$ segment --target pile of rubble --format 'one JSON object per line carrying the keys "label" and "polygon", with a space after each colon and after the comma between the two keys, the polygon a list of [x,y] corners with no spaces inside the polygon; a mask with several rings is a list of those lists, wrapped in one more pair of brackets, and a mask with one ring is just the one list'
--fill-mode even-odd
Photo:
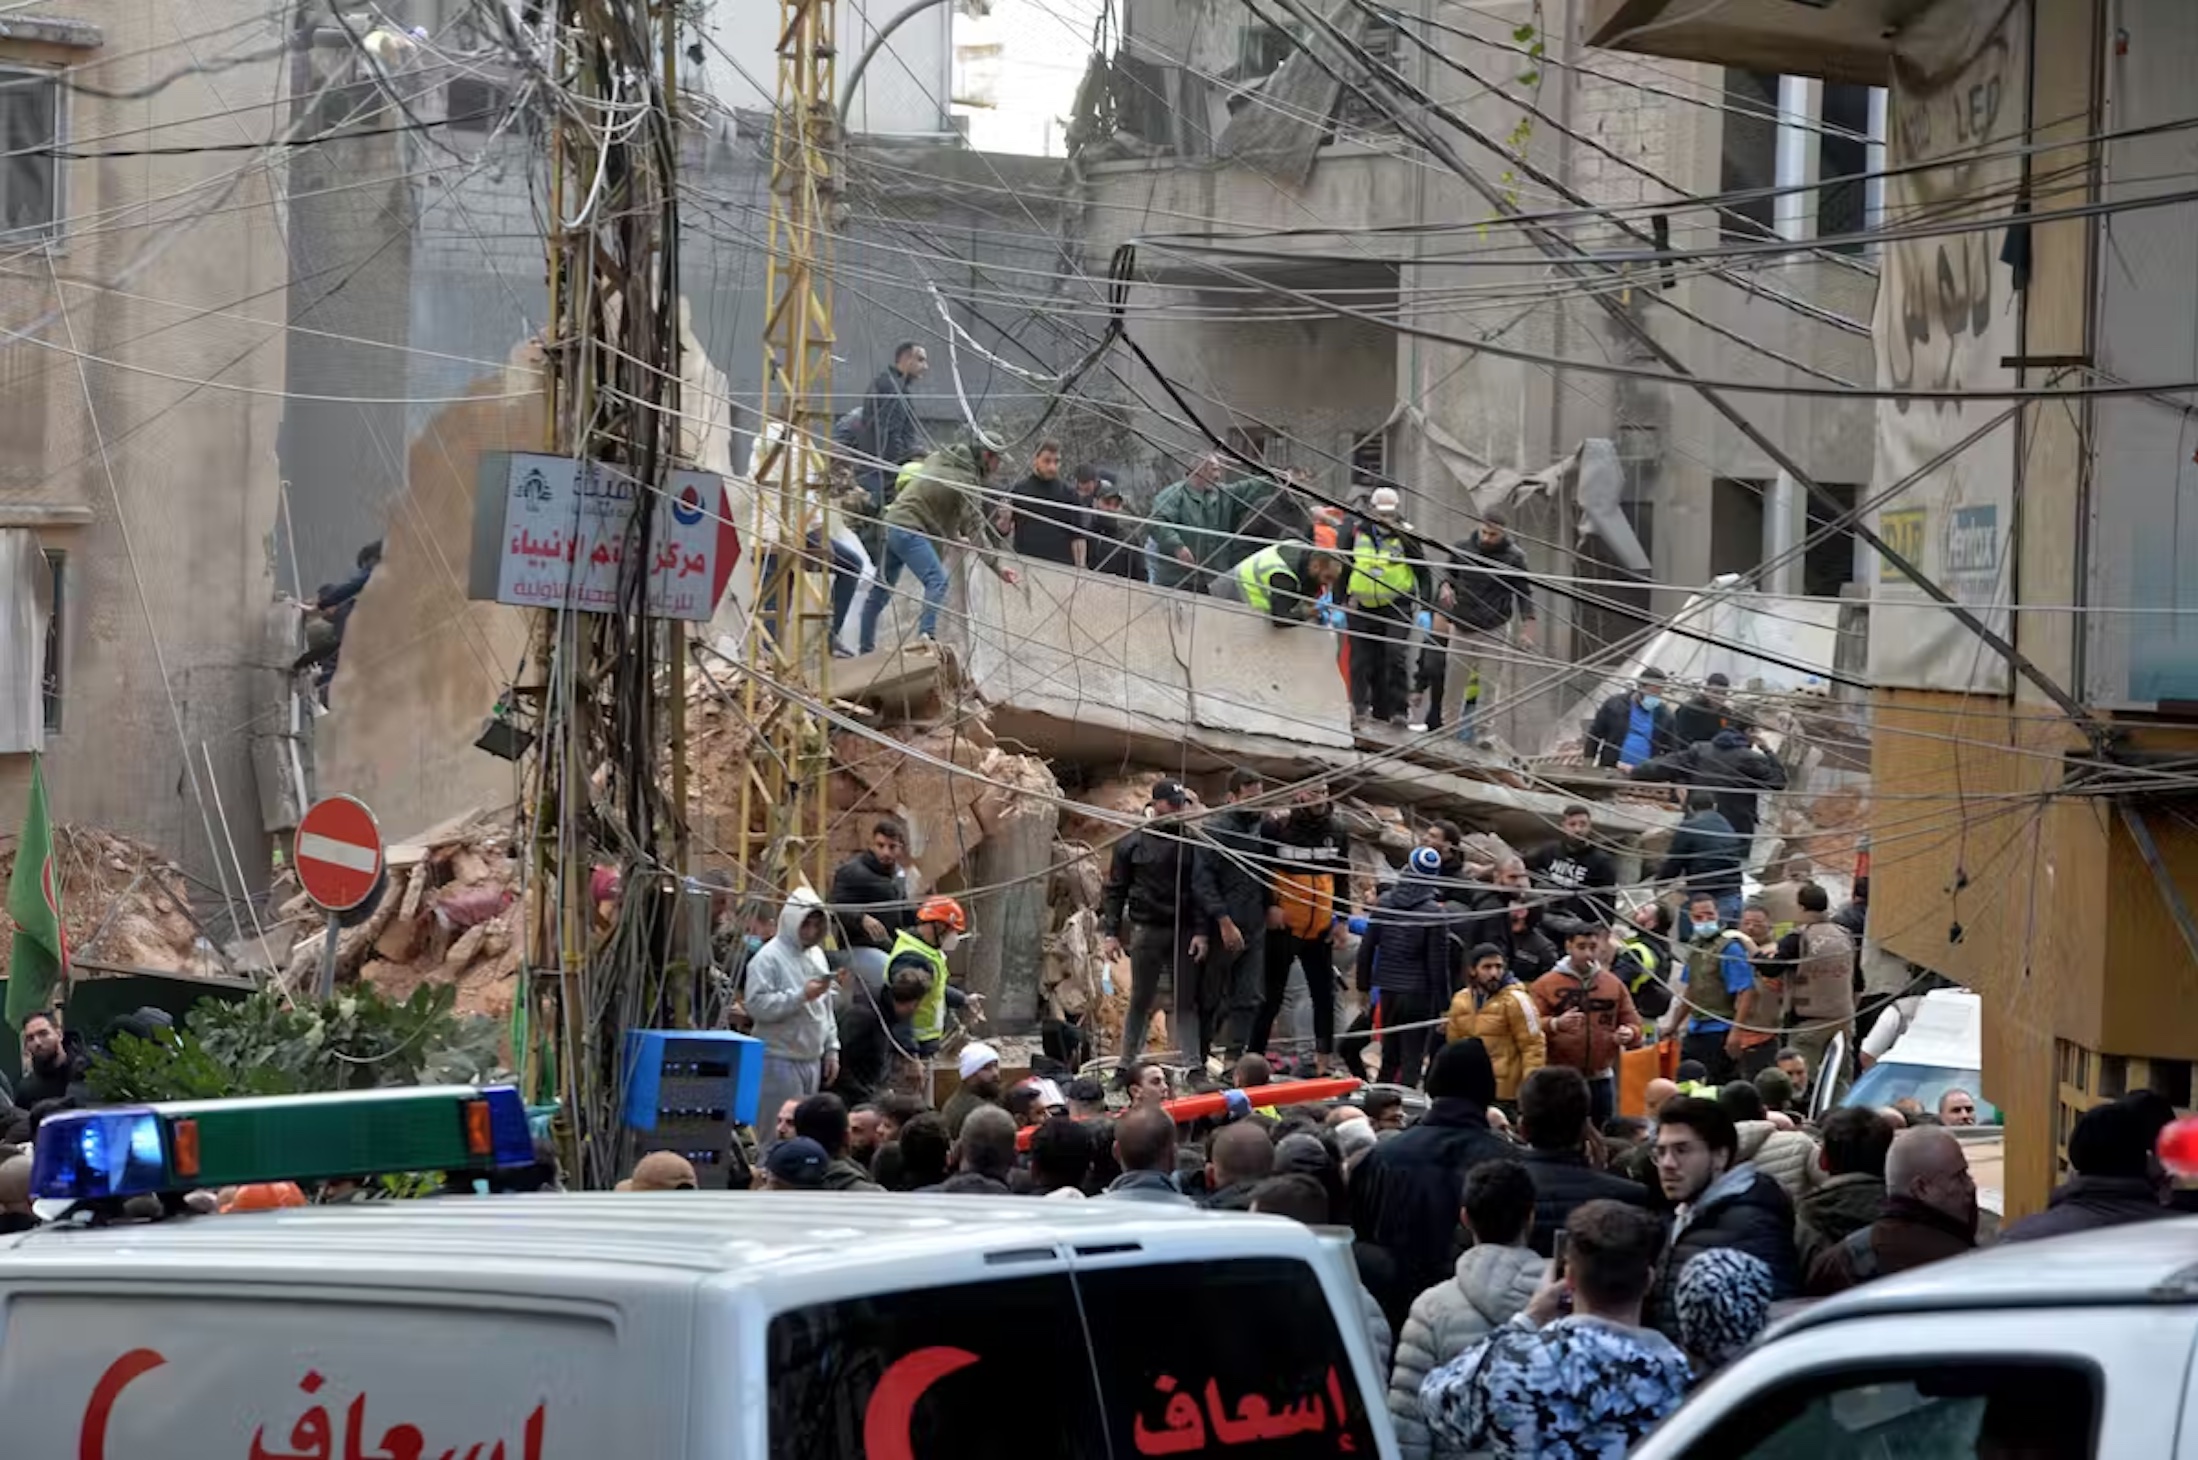
{"label": "pile of rubble", "polygon": [[[388,885],[370,915],[338,934],[338,981],[355,977],[400,1000],[427,981],[455,985],[459,1013],[508,1016],[523,951],[522,906],[509,813],[463,817],[387,851]],[[300,935],[290,948],[283,980],[292,988],[311,987],[321,965],[326,933],[319,911],[301,894],[284,903],[277,915]]]}
{"label": "pile of rubble", "polygon": [[[180,867],[150,845],[97,827],[62,823],[53,828],[54,857],[61,874],[61,902],[71,953],[75,959],[118,966],[205,975],[221,972],[220,956],[192,913],[188,886]],[[0,887],[11,878],[16,852],[0,852]]]}

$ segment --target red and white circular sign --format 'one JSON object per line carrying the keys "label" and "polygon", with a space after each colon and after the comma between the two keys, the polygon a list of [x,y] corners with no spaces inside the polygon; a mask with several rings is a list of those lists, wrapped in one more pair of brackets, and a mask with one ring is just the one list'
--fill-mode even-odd
{"label": "red and white circular sign", "polygon": [[347,795],[332,795],[314,803],[300,820],[294,837],[294,857],[303,889],[323,910],[340,913],[355,909],[372,894],[383,868],[383,844],[375,818],[363,803]]}

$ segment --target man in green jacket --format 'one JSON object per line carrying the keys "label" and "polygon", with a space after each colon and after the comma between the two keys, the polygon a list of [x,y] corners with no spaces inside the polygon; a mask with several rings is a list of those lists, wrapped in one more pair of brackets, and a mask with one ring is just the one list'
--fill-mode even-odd
{"label": "man in green jacket", "polygon": [[971,432],[967,439],[928,454],[882,515],[887,534],[879,588],[864,604],[860,624],[860,653],[875,651],[877,623],[904,566],[913,571],[925,590],[917,634],[926,641],[935,638],[938,618],[951,582],[941,550],[957,544],[969,547],[1010,587],[1020,583],[1019,571],[998,561],[1003,542],[988,519],[980,496],[986,477],[998,465],[999,451],[981,433]]}
{"label": "man in green jacket", "polygon": [[1223,462],[1217,454],[1203,457],[1186,478],[1163,489],[1153,504],[1150,523],[1152,536],[1159,549],[1155,562],[1155,579],[1161,586],[1205,593],[1216,570],[1229,568],[1247,555],[1250,544],[1238,542],[1236,535],[1256,505],[1248,489],[1258,484],[1246,482],[1222,483]]}

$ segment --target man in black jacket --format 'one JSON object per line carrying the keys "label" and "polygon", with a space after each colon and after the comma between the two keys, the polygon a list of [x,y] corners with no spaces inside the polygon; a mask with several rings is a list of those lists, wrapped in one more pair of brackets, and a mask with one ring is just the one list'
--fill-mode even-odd
{"label": "man in black jacket", "polygon": [[1086,516],[1070,487],[1060,479],[1061,446],[1051,439],[1041,441],[1033,454],[1030,472],[1013,489],[1009,508],[1013,549],[1022,556],[1063,566],[1086,567],[1087,560]]}
{"label": "man in black jacket", "polygon": [[1722,730],[1744,728],[1741,721],[1734,715],[1729,704],[1729,677],[1719,671],[1707,677],[1701,690],[1678,707],[1674,714],[1673,727],[1679,744],[1683,746],[1711,740]]}
{"label": "man in black jacket", "polygon": [[1553,1235],[1564,1227],[1572,1211],[1587,1200],[1610,1199],[1646,1209],[1652,1205],[1648,1191],[1639,1183],[1624,1176],[1592,1168],[1587,1161],[1585,1145],[1593,1100],[1584,1075],[1570,1066],[1546,1065],[1527,1075],[1518,1093],[1521,1133],[1529,1145],[1522,1158],[1535,1189],[1534,1223],[1529,1245],[1544,1256],[1553,1255]]}
{"label": "man in black jacket", "polygon": [[1425,845],[1413,848],[1406,873],[1379,899],[1358,957],[1372,960],[1372,984],[1378,992],[1383,1028],[1402,1026],[1399,1032],[1382,1036],[1381,1084],[1419,1085],[1434,1027],[1420,1027],[1446,1009],[1461,963],[1455,913],[1441,898],[1442,857],[1438,849]]}
{"label": "man in black jacket", "polygon": [[1495,1075],[1486,1051],[1477,1038],[1448,1042],[1436,1056],[1426,1084],[1431,1108],[1416,1124],[1368,1149],[1352,1176],[1348,1192],[1352,1226],[1359,1241],[1382,1247],[1397,1264],[1397,1291],[1416,1294],[1451,1276],[1461,1241],[1460,1215],[1464,1174],[1482,1161],[1513,1156],[1515,1148],[1489,1128],[1486,1111],[1495,1098]]}
{"label": "man in black jacket", "polygon": [[2046,1209],[2013,1223],[2003,1231],[2001,1241],[2023,1241],[2178,1215],[2177,1210],[2162,1203],[2167,1182],[2155,1151],[2160,1131],[2175,1118],[2174,1108],[2166,1098],[2146,1089],[2128,1094],[2083,1113],[2069,1135],[2068,1154],[2072,1175],[2051,1193]]}
{"label": "man in black jacket", "polygon": [[1724,729],[1710,741],[1694,743],[1672,754],[1660,755],[1633,767],[1628,777],[1634,781],[1676,783],[1715,790],[1715,804],[1736,835],[1745,840],[1753,837],[1759,818],[1759,792],[1784,790],[1788,779],[1782,763],[1769,752],[1752,743],[1747,734],[1737,729]]}
{"label": "man in black jacket", "polygon": [[840,1058],[838,1075],[831,1088],[849,1107],[872,1103],[892,1085],[897,1060],[914,1058],[916,1043],[910,1020],[928,985],[921,973],[906,968],[895,974],[878,995],[861,985],[854,991],[848,1008],[838,1015]]}
{"label": "man in black jacket", "polygon": [[1109,960],[1121,957],[1127,931],[1132,985],[1117,1078],[1125,1081],[1130,1064],[1143,1053],[1146,1032],[1164,980],[1171,986],[1173,1010],[1170,1031],[1187,1062],[1203,1062],[1207,1041],[1200,1010],[1197,967],[1209,950],[1202,922],[1226,909],[1201,908],[1197,902],[1197,841],[1184,817],[1190,806],[1190,793],[1182,783],[1167,778],[1155,783],[1148,805],[1149,822],[1116,842],[1103,892],[1101,927],[1106,937],[1105,952]]}
{"label": "man in black jacket", "polygon": [[1721,919],[1728,925],[1737,922],[1741,910],[1744,840],[1736,835],[1730,822],[1717,809],[1714,793],[1699,789],[1687,793],[1687,815],[1673,834],[1655,881],[1678,888],[1684,895],[1707,894],[1716,900]]}
{"label": "man in black jacket", "polygon": [[864,987],[875,992],[884,982],[887,956],[898,930],[913,925],[913,905],[908,901],[903,866],[907,842],[906,829],[893,818],[882,818],[873,824],[870,847],[841,864],[833,873],[828,897],[838,937]]}
{"label": "man in black jacket", "polygon": [[1148,581],[1146,556],[1142,541],[1145,529],[1142,522],[1125,515],[1123,491],[1111,480],[1101,480],[1094,491],[1093,506],[1086,519],[1087,564],[1092,571],[1142,584]]}
{"label": "man in black jacket", "polygon": [[1673,1233],[1656,1277],[1648,1315],[1653,1326],[1678,1342],[1679,1326],[1673,1295],[1680,1272],[1692,1257],[1714,1248],[1732,1247],[1758,1258],[1770,1270],[1773,1300],[1795,1297],[1800,1291],[1793,1205],[1777,1181],[1737,1157],[1738,1137],[1732,1117],[1713,1100],[1684,1096],[1667,1100],[1658,1115],[1654,1162],[1663,1194],[1674,1206]]}
{"label": "man in black jacket", "polygon": [[1273,850],[1264,832],[1265,812],[1256,804],[1265,792],[1259,772],[1239,769],[1229,779],[1226,807],[1207,819],[1204,829],[1207,845],[1199,848],[1193,874],[1201,880],[1196,894],[1201,906],[1220,909],[1208,931],[1210,948],[1201,976],[1202,1010],[1206,1027],[1220,1029],[1227,1063],[1232,1069],[1245,1052],[1261,998],[1266,957],[1267,909],[1274,903],[1269,868]]}
{"label": "man in black jacket", "polygon": [[1614,858],[1592,842],[1592,814],[1585,805],[1568,805],[1562,813],[1560,839],[1527,858],[1525,864],[1535,886],[1555,895],[1547,903],[1548,915],[1608,927],[1616,921],[1615,888],[1617,876]]}
{"label": "man in black jacket", "polygon": [[873,508],[883,510],[900,467],[924,454],[923,433],[908,392],[928,370],[928,355],[922,346],[909,340],[896,346],[892,364],[878,375],[869,388],[864,405],[863,441],[870,455],[884,465],[864,465],[856,474],[870,496]]}
{"label": "man in black jacket", "polygon": [[1456,564],[1437,593],[1437,602],[1449,623],[1450,665],[1445,691],[1430,700],[1428,728],[1442,724],[1443,704],[1456,706],[1461,730],[1469,729],[1466,697],[1479,682],[1471,710],[1486,724],[1489,712],[1507,698],[1511,679],[1508,665],[1514,653],[1533,649],[1536,619],[1525,553],[1508,535],[1505,515],[1493,509],[1485,513],[1477,535],[1452,545]]}

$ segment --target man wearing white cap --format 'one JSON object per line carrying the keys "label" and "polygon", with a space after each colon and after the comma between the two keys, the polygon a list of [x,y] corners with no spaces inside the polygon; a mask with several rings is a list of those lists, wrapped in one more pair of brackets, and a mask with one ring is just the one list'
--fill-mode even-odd
{"label": "man wearing white cap", "polygon": [[942,1116],[950,1138],[958,1139],[963,1125],[972,1111],[984,1106],[1000,1106],[1002,1090],[1002,1076],[1000,1056],[994,1048],[981,1042],[972,1042],[962,1049],[958,1063],[960,1086],[943,1107]]}
{"label": "man wearing white cap", "polygon": [[1416,612],[1430,599],[1427,569],[1415,561],[1407,524],[1400,521],[1400,499],[1396,488],[1381,485],[1372,492],[1365,513],[1350,518],[1342,547],[1351,563],[1343,595],[1347,599],[1351,690],[1354,717],[1402,725],[1406,719],[1408,688],[1404,655]]}

